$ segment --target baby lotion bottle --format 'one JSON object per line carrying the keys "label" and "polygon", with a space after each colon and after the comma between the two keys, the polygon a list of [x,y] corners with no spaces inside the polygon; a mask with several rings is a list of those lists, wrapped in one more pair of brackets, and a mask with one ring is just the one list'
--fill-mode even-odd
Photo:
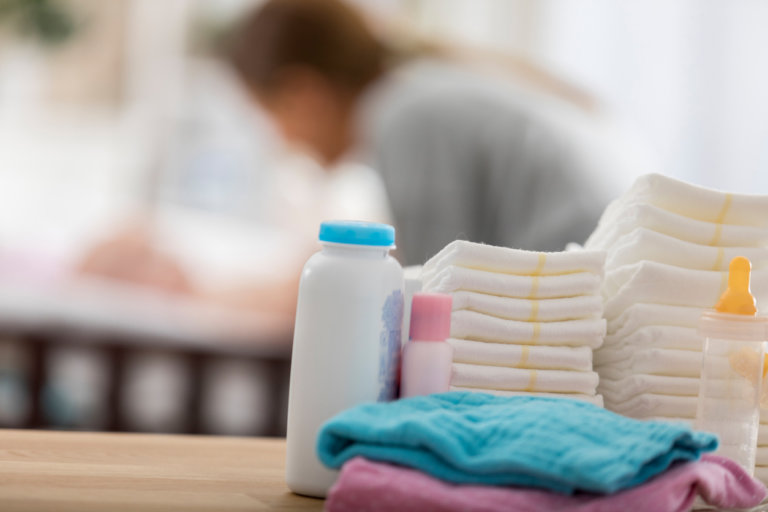
{"label": "baby lotion bottle", "polygon": [[321,425],[337,413],[364,402],[392,400],[396,398],[403,308],[403,271],[398,262],[388,254],[395,241],[395,228],[382,224],[348,221],[334,221],[321,224],[319,238],[323,249],[310,258],[304,267],[300,283],[292,352],[287,431],[286,481],[290,489],[299,494],[324,497],[338,473],[323,466],[316,456],[316,438]]}
{"label": "baby lotion bottle", "polygon": [[763,343],[766,337],[766,319],[756,316],[755,298],[750,294],[750,276],[751,264],[746,258],[738,257],[732,260],[729,267],[728,287],[713,311],[705,313],[700,320],[699,331],[704,338],[702,369],[697,412],[696,428],[718,434],[720,444],[717,453],[737,461],[750,475],[754,472],[759,422],[759,407],[764,355]]}
{"label": "baby lotion bottle", "polygon": [[453,353],[453,349],[446,341],[450,334],[452,299],[450,295],[431,293],[415,293],[413,297],[411,308],[410,341],[406,343],[403,352],[401,383],[401,398],[449,391]]}

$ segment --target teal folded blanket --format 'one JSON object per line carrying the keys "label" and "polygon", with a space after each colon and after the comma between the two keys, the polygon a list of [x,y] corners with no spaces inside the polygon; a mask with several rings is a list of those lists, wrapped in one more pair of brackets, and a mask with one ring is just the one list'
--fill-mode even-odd
{"label": "teal folded blanket", "polygon": [[449,482],[464,484],[512,485],[542,488],[568,494],[577,492],[611,493],[640,484],[665,471],[673,462],[697,460],[702,453],[716,450],[717,438],[711,434],[692,431],[682,424],[633,420],[578,400],[536,397],[499,397],[481,393],[450,392],[384,403],[366,404],[343,412],[326,423],[319,433],[317,448],[320,461],[332,468],[338,468],[355,456],[414,468]]}

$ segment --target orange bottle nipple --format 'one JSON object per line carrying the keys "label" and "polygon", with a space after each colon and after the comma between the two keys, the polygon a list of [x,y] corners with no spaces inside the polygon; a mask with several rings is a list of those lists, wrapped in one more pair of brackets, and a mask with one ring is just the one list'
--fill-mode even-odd
{"label": "orange bottle nipple", "polygon": [[728,286],[715,307],[716,311],[722,313],[753,316],[757,314],[756,301],[750,291],[750,281],[751,263],[746,257],[734,257],[730,263],[729,267]]}

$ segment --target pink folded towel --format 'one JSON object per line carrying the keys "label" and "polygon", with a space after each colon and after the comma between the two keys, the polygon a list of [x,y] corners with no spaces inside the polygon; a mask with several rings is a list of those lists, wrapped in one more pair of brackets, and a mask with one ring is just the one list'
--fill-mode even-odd
{"label": "pink folded towel", "polygon": [[758,505],[768,494],[763,484],[751,477],[733,461],[716,455],[704,455],[700,461],[680,464],[642,485],[611,495],[582,495],[569,496],[538,490],[520,488],[449,484],[414,470],[370,461],[359,457],[351,460],[343,466],[339,479],[330,491],[325,507],[328,512],[364,511],[433,512],[444,511],[504,511],[535,512],[539,511],[600,512],[638,510],[660,512],[680,512],[690,510],[698,494],[709,504],[721,508],[749,508]]}

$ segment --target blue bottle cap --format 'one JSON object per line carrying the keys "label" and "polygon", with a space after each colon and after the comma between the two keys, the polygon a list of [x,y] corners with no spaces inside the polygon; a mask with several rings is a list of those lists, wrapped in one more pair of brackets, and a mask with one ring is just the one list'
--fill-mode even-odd
{"label": "blue bottle cap", "polygon": [[394,246],[395,238],[395,228],[387,224],[358,221],[326,221],[321,223],[319,234],[319,240],[323,242],[386,247],[390,247]]}

